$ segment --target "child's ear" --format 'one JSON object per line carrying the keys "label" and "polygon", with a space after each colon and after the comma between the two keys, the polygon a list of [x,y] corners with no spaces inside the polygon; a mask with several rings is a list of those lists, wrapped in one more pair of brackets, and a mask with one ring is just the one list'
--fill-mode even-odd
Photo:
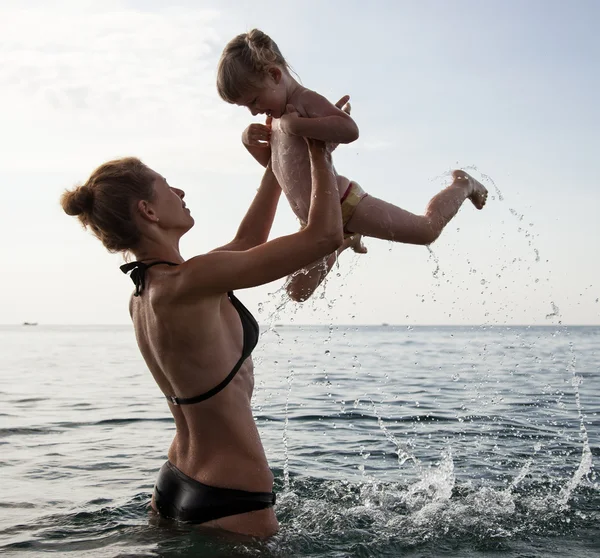
{"label": "child's ear", "polygon": [[268,71],[270,76],[277,85],[279,84],[282,78],[282,74],[281,69],[275,66],[271,66]]}

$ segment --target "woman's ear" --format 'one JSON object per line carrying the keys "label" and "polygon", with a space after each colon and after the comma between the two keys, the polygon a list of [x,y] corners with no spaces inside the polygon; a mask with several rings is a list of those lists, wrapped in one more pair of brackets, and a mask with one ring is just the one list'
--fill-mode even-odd
{"label": "woman's ear", "polygon": [[146,200],[140,200],[137,204],[137,209],[140,215],[144,220],[155,223],[159,221],[158,217],[151,203]]}

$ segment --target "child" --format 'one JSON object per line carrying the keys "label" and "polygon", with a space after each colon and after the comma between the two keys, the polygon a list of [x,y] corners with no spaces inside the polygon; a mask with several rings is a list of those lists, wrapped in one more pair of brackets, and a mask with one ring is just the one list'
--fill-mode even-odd
{"label": "child", "polygon": [[[289,66],[274,41],[261,31],[255,29],[247,33],[238,35],[225,46],[218,65],[217,84],[219,95],[227,102],[247,107],[253,115],[267,114],[267,125],[252,124],[243,133],[244,146],[262,166],[270,165],[294,212],[302,224],[306,223],[310,202],[311,182],[309,158],[304,136],[332,144],[350,143],[358,139],[358,128],[347,110],[339,110],[344,98],[335,106],[322,96],[302,86],[291,75]],[[398,242],[427,245],[435,241],[448,222],[453,218],[467,197],[477,209],[482,209],[486,203],[487,191],[484,186],[464,172],[454,170],[452,184],[431,199],[424,215],[416,215],[368,194],[355,182],[341,175],[337,175],[345,236],[361,235]]]}

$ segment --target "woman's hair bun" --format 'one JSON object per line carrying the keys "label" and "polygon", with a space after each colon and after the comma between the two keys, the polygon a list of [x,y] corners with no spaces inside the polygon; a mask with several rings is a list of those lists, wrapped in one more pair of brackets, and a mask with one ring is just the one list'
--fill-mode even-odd
{"label": "woman's hair bun", "polygon": [[74,188],[76,189],[65,191],[61,199],[61,204],[65,213],[71,216],[77,216],[82,214],[91,213],[93,207],[94,197],[94,191],[86,184]]}

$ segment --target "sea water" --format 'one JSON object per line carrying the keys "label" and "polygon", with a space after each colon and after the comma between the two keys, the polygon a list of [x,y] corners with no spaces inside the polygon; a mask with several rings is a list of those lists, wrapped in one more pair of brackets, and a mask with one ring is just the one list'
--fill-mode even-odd
{"label": "sea water", "polygon": [[600,452],[600,327],[507,327],[503,326],[449,327],[272,326],[266,329],[254,354],[256,370],[254,413],[274,477],[281,532],[267,542],[239,541],[207,534],[196,528],[158,519],[147,510],[153,484],[175,431],[166,403],[141,360],[131,326],[41,326],[0,326],[0,553],[6,556],[39,556],[47,552],[80,557],[271,556],[275,557],[430,556],[594,557],[600,555],[600,492],[594,464]]}

